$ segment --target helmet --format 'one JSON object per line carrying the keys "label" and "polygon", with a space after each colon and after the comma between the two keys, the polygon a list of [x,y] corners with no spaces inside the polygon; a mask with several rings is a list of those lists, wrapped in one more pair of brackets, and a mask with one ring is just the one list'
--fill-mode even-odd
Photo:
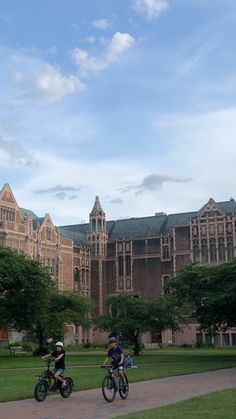
{"label": "helmet", "polygon": [[109,344],[110,344],[114,342],[117,342],[117,338],[116,337],[113,337],[109,338],[109,342],[108,340]]}
{"label": "helmet", "polygon": [[61,346],[63,349],[63,345],[64,346],[62,342],[60,342],[60,341],[56,343],[55,346]]}

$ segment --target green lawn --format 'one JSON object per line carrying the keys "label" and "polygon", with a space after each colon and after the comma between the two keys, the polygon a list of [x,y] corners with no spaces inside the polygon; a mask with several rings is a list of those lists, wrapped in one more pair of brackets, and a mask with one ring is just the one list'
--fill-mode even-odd
{"label": "green lawn", "polygon": [[[236,349],[183,349],[175,348],[147,352],[134,359],[138,368],[127,371],[130,382],[142,381],[151,379],[184,374],[231,367],[236,366]],[[36,377],[44,367],[44,363],[39,358],[26,355],[18,355],[11,358],[6,351],[5,355],[0,356],[1,381],[5,384],[1,388],[0,401],[14,400],[23,398],[32,397],[34,385],[36,381]],[[105,356],[90,352],[74,355],[67,355],[66,364],[67,365],[66,374],[71,375],[75,382],[75,390],[79,390],[99,387],[105,372],[98,368]],[[14,371],[6,371],[7,368],[14,368]]]}
{"label": "green lawn", "polygon": [[203,396],[190,399],[186,401],[179,402],[175,404],[146,411],[135,414],[132,414],[124,416],[120,416],[119,419],[191,419],[236,419],[236,389],[232,389],[213,393]]}

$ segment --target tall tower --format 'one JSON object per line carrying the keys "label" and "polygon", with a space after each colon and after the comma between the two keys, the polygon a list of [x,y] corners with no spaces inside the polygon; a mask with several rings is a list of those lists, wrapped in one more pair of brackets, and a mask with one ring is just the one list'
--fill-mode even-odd
{"label": "tall tower", "polygon": [[90,214],[90,219],[88,240],[89,240],[91,251],[91,295],[93,299],[94,299],[98,306],[98,313],[102,314],[104,310],[104,300],[106,292],[105,281],[105,260],[107,253],[107,246],[108,236],[106,230],[106,217],[104,212],[101,206],[98,195],[96,197],[95,202],[92,210]]}

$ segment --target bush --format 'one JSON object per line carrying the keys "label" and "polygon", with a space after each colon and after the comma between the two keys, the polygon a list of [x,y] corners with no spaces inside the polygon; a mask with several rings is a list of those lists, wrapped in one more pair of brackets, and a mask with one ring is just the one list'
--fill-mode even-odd
{"label": "bush", "polygon": [[23,340],[22,345],[22,349],[27,352],[32,352],[32,344],[30,342],[26,341],[24,342]]}
{"label": "bush", "polygon": [[196,343],[195,346],[197,348],[214,348],[214,345],[211,343],[208,344],[204,343]]}
{"label": "bush", "polygon": [[18,347],[22,346],[22,342],[17,341],[15,342],[11,342],[8,346],[8,348],[14,347]]}

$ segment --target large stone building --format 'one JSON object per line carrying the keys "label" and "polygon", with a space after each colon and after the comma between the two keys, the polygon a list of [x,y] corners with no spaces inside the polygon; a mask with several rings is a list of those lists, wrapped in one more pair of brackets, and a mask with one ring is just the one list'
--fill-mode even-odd
{"label": "large stone building", "polygon": [[[212,198],[199,211],[177,214],[157,213],[153,216],[148,217],[124,219],[115,221],[107,221],[97,196],[87,224],[69,225],[58,227],[54,226],[48,213],[44,218],[40,218],[30,211],[18,207],[9,185],[5,185],[0,193],[0,243],[26,253],[33,258],[40,259],[45,267],[56,280],[60,290],[72,290],[80,294],[92,297],[96,303],[98,314],[103,313],[106,295],[125,293],[130,293],[136,297],[141,296],[148,299],[154,299],[162,294],[165,282],[187,264],[194,261],[203,264],[218,264],[232,259],[236,254],[236,203],[232,197],[229,201],[216,203]],[[177,343],[191,343],[202,340],[208,342],[210,337],[198,333],[196,324],[184,328],[182,332],[175,334],[169,332],[160,336],[154,334],[143,338],[150,342],[161,341],[173,341]],[[91,332],[84,332],[78,328],[71,331],[71,339],[79,343],[100,339]],[[215,344],[236,345],[236,331],[232,330],[214,337]]]}

